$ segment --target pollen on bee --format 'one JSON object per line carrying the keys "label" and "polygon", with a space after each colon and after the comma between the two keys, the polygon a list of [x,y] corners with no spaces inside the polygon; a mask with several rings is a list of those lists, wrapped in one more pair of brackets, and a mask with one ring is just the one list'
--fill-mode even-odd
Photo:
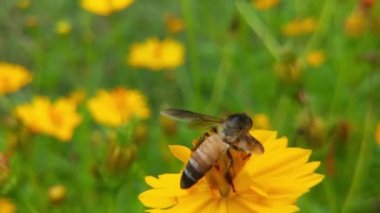
{"label": "pollen on bee", "polygon": [[[227,155],[224,155],[218,159],[218,160],[209,172],[206,174],[206,178],[212,191],[219,196],[224,197],[228,196],[231,192],[237,192],[233,190],[234,179],[239,173],[243,168],[246,163],[250,158],[251,154],[236,150],[231,149],[229,150],[231,157],[231,159],[228,158]],[[227,165],[229,160],[233,160],[230,169],[227,171]],[[226,174],[228,174],[232,180],[232,185],[230,180],[226,179]]]}

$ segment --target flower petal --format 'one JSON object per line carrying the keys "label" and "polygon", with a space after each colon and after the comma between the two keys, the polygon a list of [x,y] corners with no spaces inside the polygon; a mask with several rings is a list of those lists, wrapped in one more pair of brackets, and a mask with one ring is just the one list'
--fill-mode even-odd
{"label": "flower petal", "polygon": [[184,213],[205,212],[214,212],[213,210],[217,208],[216,204],[217,204],[216,200],[212,198],[210,191],[198,191],[197,193],[190,196],[183,197],[179,203],[175,206],[167,210],[166,212],[171,212],[175,213],[179,212]]}
{"label": "flower petal", "polygon": [[169,148],[171,152],[174,156],[185,164],[187,163],[190,158],[191,154],[191,153],[190,149],[184,146],[178,145],[169,145]]}
{"label": "flower petal", "polygon": [[146,176],[145,178],[145,182],[150,186],[154,188],[160,188],[161,186],[159,179],[152,176]]}
{"label": "flower petal", "polygon": [[175,196],[171,197],[167,196],[160,190],[152,189],[153,190],[148,190],[142,193],[138,196],[139,200],[146,206],[152,208],[167,208],[173,206],[178,203],[178,201]]}
{"label": "flower petal", "polygon": [[277,132],[273,131],[265,130],[251,130],[250,132],[252,135],[253,136],[263,144],[267,143],[266,142],[274,140],[276,138]]}
{"label": "flower petal", "polygon": [[276,151],[272,151],[269,155],[264,155],[251,160],[247,164],[247,168],[251,170],[254,177],[259,177],[265,179],[265,177],[282,174],[288,173],[293,169],[297,170],[299,171],[298,167],[303,165],[308,159],[312,151],[298,148],[287,148],[285,149],[280,149]]}

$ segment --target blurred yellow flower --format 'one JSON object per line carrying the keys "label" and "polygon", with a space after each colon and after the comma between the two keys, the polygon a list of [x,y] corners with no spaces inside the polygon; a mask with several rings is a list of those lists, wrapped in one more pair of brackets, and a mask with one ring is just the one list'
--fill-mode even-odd
{"label": "blurred yellow flower", "polygon": [[310,17],[309,18],[294,20],[288,23],[283,27],[282,31],[285,36],[298,36],[310,33],[314,31],[317,25],[317,21],[314,18]]}
{"label": "blurred yellow flower", "polygon": [[19,0],[17,6],[18,8],[22,9],[26,9],[30,7],[31,1],[29,0]]}
{"label": "blurred yellow flower", "polygon": [[65,186],[61,184],[57,184],[59,185],[55,185],[49,188],[48,192],[48,196],[50,203],[55,204],[59,204],[63,202],[66,199],[67,191]]}
{"label": "blurred yellow flower", "polygon": [[69,34],[71,30],[71,26],[70,22],[69,22],[66,20],[61,20],[56,23],[55,31],[56,33],[61,35],[65,35]]}
{"label": "blurred yellow flower", "polygon": [[267,10],[272,8],[276,6],[277,5],[278,5],[279,0],[253,0],[253,2],[252,2],[255,8],[259,10]]}
{"label": "blurred yellow flower", "polygon": [[119,11],[124,9],[131,5],[133,2],[133,0],[81,0],[81,7],[86,10],[95,14],[105,16],[110,15],[111,13]]}
{"label": "blurred yellow flower", "polygon": [[15,213],[16,211],[16,206],[8,199],[4,198],[0,198],[0,213]]}
{"label": "blurred yellow flower", "polygon": [[375,134],[375,139],[378,145],[380,145],[380,122],[378,122],[376,127]]}
{"label": "blurred yellow flower", "polygon": [[115,127],[122,125],[127,122],[134,117],[144,119],[149,117],[150,113],[149,109],[146,102],[146,98],[137,90],[127,90],[123,88],[117,88],[111,91],[99,90],[96,96],[87,101],[87,106],[93,118],[99,123]]}
{"label": "blurred yellow flower", "polygon": [[85,91],[80,89],[81,90],[76,90],[72,92],[68,95],[68,99],[77,104],[77,105],[81,103],[85,98],[86,97],[86,93]]}
{"label": "blurred yellow flower", "polygon": [[27,16],[25,22],[25,26],[29,28],[33,28],[37,26],[38,24],[38,20],[36,16],[30,15],[31,16]]}
{"label": "blurred yellow flower", "polygon": [[18,90],[22,87],[29,83],[32,79],[31,75],[27,69],[19,65],[5,62],[0,62],[0,95],[4,95],[5,94],[14,92]]}
{"label": "blurred yellow flower", "polygon": [[115,174],[113,175],[119,174],[127,170],[132,163],[133,163],[136,156],[137,149],[135,145],[128,146],[124,147],[117,145],[112,145],[109,149],[107,156],[106,163],[106,170],[111,174]]}
{"label": "blurred yellow flower", "polygon": [[70,100],[62,98],[53,103],[46,97],[37,96],[33,99],[32,103],[24,104],[16,107],[15,112],[17,117],[31,130],[35,132],[41,133],[55,137],[62,141],[68,142],[67,141],[71,140],[73,133],[74,129],[78,126],[81,121],[81,117],[76,111],[76,104]]}
{"label": "blurred yellow flower", "polygon": [[271,127],[269,119],[267,115],[263,113],[260,113],[256,114],[252,117],[253,123],[254,128],[257,129],[261,129],[265,130],[266,129],[270,129]]}
{"label": "blurred yellow flower", "polygon": [[177,33],[183,30],[184,26],[182,19],[179,18],[173,15],[168,15],[167,17],[166,15],[165,21],[166,27],[170,33]]}
{"label": "blurred yellow flower", "polygon": [[281,56],[280,60],[275,63],[274,68],[275,73],[278,80],[288,83],[295,83],[299,81],[302,76],[303,72],[302,68],[296,54],[292,51],[290,50],[286,50]]}
{"label": "blurred yellow flower", "polygon": [[307,60],[308,64],[312,66],[313,67],[317,67],[322,64],[325,60],[325,55],[324,51],[318,50],[310,52],[307,56]]}
{"label": "blurred yellow flower", "polygon": [[[147,207],[152,208],[149,212],[182,212],[186,213],[195,212],[293,212],[300,210],[295,204],[298,198],[303,194],[309,191],[309,188],[321,182],[324,176],[313,172],[317,169],[321,162],[307,162],[311,154],[311,150],[287,147],[287,138],[276,138],[276,132],[270,131],[257,130],[250,132],[265,146],[265,153],[262,155],[254,155],[247,159],[244,166],[238,170],[234,170],[237,163],[233,163],[233,171],[239,171],[233,179],[236,192],[229,190],[227,194],[223,194],[219,193],[220,187],[226,187],[215,183],[210,178],[222,175],[217,169],[213,168],[197,183],[188,190],[182,190],[180,187],[180,178],[181,174],[164,174],[156,178],[148,175],[145,180],[150,187],[154,188],[141,193],[139,196],[140,201]],[[190,149],[182,146],[170,146],[171,152],[184,163],[188,161],[191,154]],[[234,162],[245,161],[239,157],[239,152],[235,152],[234,158]]]}
{"label": "blurred yellow flower", "polygon": [[5,184],[10,176],[11,172],[10,170],[8,161],[9,161],[7,157],[4,153],[0,152],[0,188]]}
{"label": "blurred yellow flower", "polygon": [[359,36],[366,30],[368,23],[364,13],[360,11],[354,11],[350,16],[346,18],[345,25],[345,31],[348,36],[355,37]]}
{"label": "blurred yellow flower", "polygon": [[136,43],[132,45],[131,51],[127,57],[127,63],[132,66],[145,68],[157,71],[161,69],[172,69],[177,67],[184,63],[184,48],[182,44],[178,42],[171,39],[160,41],[156,38],[151,38],[141,43]]}

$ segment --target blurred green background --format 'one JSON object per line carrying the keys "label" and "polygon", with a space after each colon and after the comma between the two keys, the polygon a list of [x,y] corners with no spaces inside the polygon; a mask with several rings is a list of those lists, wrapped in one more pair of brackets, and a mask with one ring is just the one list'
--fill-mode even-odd
{"label": "blurred green background", "polygon": [[[212,115],[223,116],[233,112],[245,112],[254,118],[254,127],[274,130],[289,138],[289,145],[313,149],[311,159],[321,161],[321,165],[317,172],[327,175],[324,180],[298,201],[301,212],[380,212],[380,187],[378,183],[380,175],[380,138],[376,139],[376,125],[379,121],[380,87],[380,4],[375,0],[275,1],[235,1],[186,1],[137,1],[119,11],[111,11],[109,15],[99,15],[83,8],[80,1],[2,0],[0,4],[0,60],[21,65],[30,70],[34,80],[17,92],[0,96],[0,150],[6,158],[3,169],[5,176],[0,186],[0,197],[13,203],[19,212],[142,212],[144,208],[136,196],[148,188],[143,176],[180,171],[182,165],[169,154],[168,144],[180,144],[190,147],[193,139],[198,138],[202,131],[189,129],[186,125],[179,124],[160,118],[159,111],[168,107],[183,108]],[[76,127],[69,143],[63,143],[53,137],[31,132],[14,115],[14,109],[20,104],[29,102],[37,95],[47,96],[53,100],[66,96],[75,91],[83,91],[86,97],[77,107],[83,121]],[[118,87],[137,90],[145,96],[150,113],[149,119],[131,119],[117,127],[111,127],[94,121],[85,101],[95,96],[99,89],[111,90]],[[182,65],[156,70],[131,65],[126,61],[134,44],[143,42],[149,38],[172,39],[183,45],[185,52]],[[49,193],[53,186],[62,185],[65,191],[57,199]],[[177,21],[178,29],[173,29],[173,18]],[[260,7],[260,2],[269,3],[268,7]],[[310,23],[301,23],[308,18]]]}

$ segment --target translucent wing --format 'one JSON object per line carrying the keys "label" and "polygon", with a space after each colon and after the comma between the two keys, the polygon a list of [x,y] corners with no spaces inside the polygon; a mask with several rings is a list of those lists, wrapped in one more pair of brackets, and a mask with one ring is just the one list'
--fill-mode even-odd
{"label": "translucent wing", "polygon": [[246,134],[245,138],[248,143],[250,147],[250,150],[253,152],[251,153],[258,154],[263,154],[265,150],[264,149],[263,145],[254,137],[250,134],[248,134],[250,133]]}
{"label": "translucent wing", "polygon": [[211,126],[217,124],[219,124],[224,120],[219,118],[203,114],[180,109],[168,109],[161,111],[161,114],[170,118],[188,123],[189,123],[189,125],[193,127],[206,126]]}

